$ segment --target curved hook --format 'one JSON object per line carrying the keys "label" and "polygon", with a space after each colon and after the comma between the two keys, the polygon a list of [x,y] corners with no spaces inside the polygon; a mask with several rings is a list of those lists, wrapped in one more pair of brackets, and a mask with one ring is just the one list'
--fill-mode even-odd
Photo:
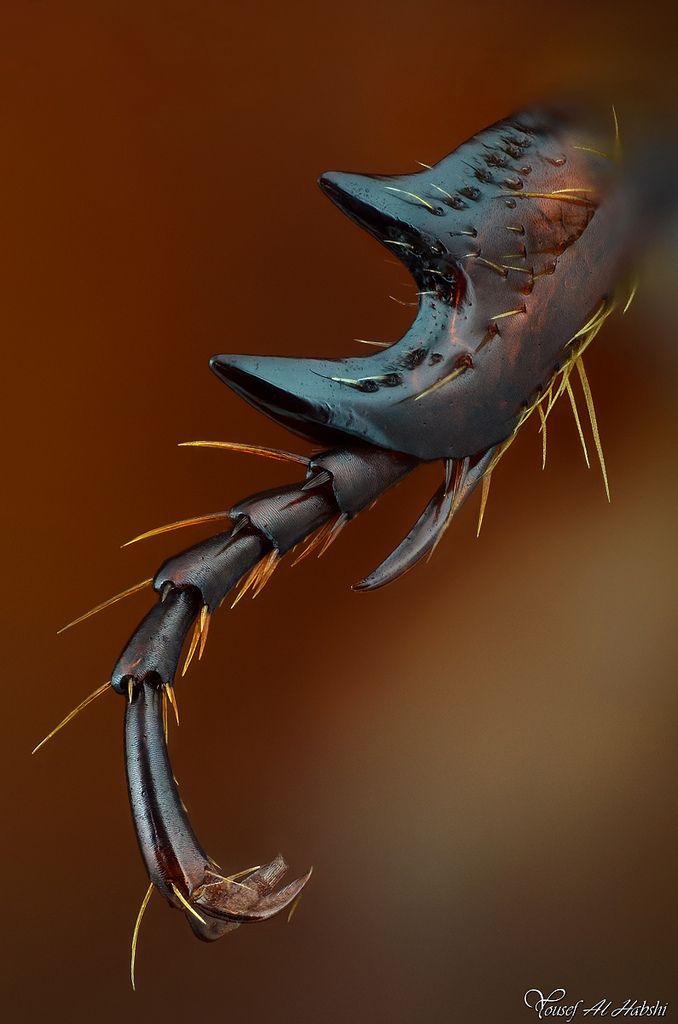
{"label": "curved hook", "polygon": [[164,732],[162,684],[158,678],[149,678],[132,689],[131,700],[125,705],[125,756],[128,788],[134,824],[142,856],[152,883],[172,906],[183,911],[194,933],[205,941],[213,941],[240,924],[267,919],[291,904],[310,877],[311,869],[299,879],[281,888],[275,889],[288,867],[280,855],[269,864],[241,874],[242,881],[236,881],[237,876],[225,877],[215,870],[217,866],[202,848],[192,829],[171,769]]}

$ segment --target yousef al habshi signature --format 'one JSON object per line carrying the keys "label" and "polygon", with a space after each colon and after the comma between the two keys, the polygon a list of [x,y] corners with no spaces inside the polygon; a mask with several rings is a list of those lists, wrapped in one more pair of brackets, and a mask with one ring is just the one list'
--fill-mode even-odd
{"label": "yousef al habshi signature", "polygon": [[588,1006],[582,998],[575,1001],[569,1001],[565,988],[556,988],[547,995],[535,987],[527,991],[524,996],[524,1004],[534,1011],[539,1020],[558,1020],[572,1021],[579,1012],[584,1017],[636,1017],[662,1017],[666,1015],[668,1004],[658,1000],[650,1004],[644,999],[640,1000],[628,997],[623,1003],[615,1003],[612,999],[602,998]]}

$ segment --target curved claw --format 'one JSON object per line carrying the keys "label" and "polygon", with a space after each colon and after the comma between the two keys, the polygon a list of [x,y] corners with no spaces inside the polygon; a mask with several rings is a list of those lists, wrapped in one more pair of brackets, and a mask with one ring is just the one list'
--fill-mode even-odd
{"label": "curved claw", "polygon": [[451,518],[467,499],[489,468],[496,451],[494,446],[483,454],[477,462],[467,470],[457,489],[447,482],[440,486],[416,522],[402,541],[367,577],[353,585],[353,590],[360,591],[374,590],[384,586],[403,575],[434,549],[448,525]]}
{"label": "curved claw", "polygon": [[279,853],[273,861],[246,876],[243,882],[235,882],[231,879],[221,877],[194,890],[192,901],[204,914],[241,923],[267,919],[287,907],[298,895],[311,876],[312,867],[305,875],[276,891],[276,886],[285,874],[288,866]]}
{"label": "curved claw", "polygon": [[276,891],[276,886],[288,867],[280,855],[266,866],[254,870],[241,882],[216,873],[214,863],[204,851],[193,832],[170,765],[164,733],[162,688],[157,679],[150,677],[132,689],[132,699],[125,707],[125,752],[128,788],[134,824],[141,852],[151,881],[172,906],[183,911],[194,933],[204,941],[213,941],[239,925],[269,918],[290,904],[305,885],[312,872]]}

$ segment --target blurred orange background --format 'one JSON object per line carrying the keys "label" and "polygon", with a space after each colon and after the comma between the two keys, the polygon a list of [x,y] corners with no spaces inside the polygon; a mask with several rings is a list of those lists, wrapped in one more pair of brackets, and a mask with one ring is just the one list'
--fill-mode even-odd
{"label": "blurred orange background", "polygon": [[522,1003],[526,989],[564,987],[573,999],[660,999],[678,1017],[676,974],[676,536],[676,248],[664,246],[627,316],[609,321],[587,357],[613,489],[608,507],[599,473],[585,468],[569,409],[558,407],[549,422],[549,464],[542,473],[540,440],[532,420],[495,475],[481,539],[475,540],[476,506],[464,509],[430,564],[374,596],[349,590],[399,540],[432,492],[440,471],[424,469],[348,529],[324,560],[281,569],[261,597],[215,617],[205,658],[178,688],[183,725],[171,735],[172,760],[199,837],[227,872],[269,859],[281,848],[296,875],[313,862],[316,871],[294,918],[240,930],[208,948],[156,897],[150,903],[140,938],[136,996],[128,985],[129,940],[146,882],[129,817],[123,776],[120,700],[107,694],[32,759],[29,750],[81,698],[104,680],[150,597],[139,595],[57,639],[57,628],[109,595],[149,576],[166,556],[200,537],[199,530],[119,550],[120,543],[155,524],[225,507],[253,491],[293,478],[288,468],[226,453],[176,448],[181,439],[225,439],[294,446],[294,440],[229,393],[206,368],[209,355],[226,350],[336,356],[357,351],[353,338],[396,339],[413,312],[387,297],[412,298],[406,273],[322,197],[313,180],[327,168],[400,173],[437,160],[475,131],[529,102],[578,89],[598,104],[616,101],[623,124],[649,116],[674,129],[678,73],[674,4],[387,3],[61,2],[5,0],[0,11],[0,250],[5,379],[5,667],[4,996],[8,1020],[328,1022],[519,1022],[536,1018]]}

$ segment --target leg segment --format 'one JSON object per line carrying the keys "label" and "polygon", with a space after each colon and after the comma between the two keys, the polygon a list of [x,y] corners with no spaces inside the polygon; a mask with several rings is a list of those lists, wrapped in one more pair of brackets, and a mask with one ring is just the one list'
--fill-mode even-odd
{"label": "leg segment", "polygon": [[280,856],[267,866],[252,871],[239,881],[221,875],[194,835],[176,785],[169,760],[163,718],[166,712],[165,697],[173,698],[172,688],[184,643],[193,626],[187,663],[199,644],[203,646],[209,618],[240,581],[256,593],[263,586],[281,556],[334,520],[345,523],[418,465],[416,459],[365,447],[323,454],[309,464],[307,481],[264,492],[235,505],[230,513],[234,528],[201,542],[165,562],[152,581],[160,599],[130,637],[114,669],[110,682],[117,692],[128,695],[125,712],[125,750],[128,790],[137,839],[151,882],[171,905],[183,912],[196,935],[209,942],[239,924],[266,919],[292,903],[311,873],[286,886],[276,888],[287,866]]}

